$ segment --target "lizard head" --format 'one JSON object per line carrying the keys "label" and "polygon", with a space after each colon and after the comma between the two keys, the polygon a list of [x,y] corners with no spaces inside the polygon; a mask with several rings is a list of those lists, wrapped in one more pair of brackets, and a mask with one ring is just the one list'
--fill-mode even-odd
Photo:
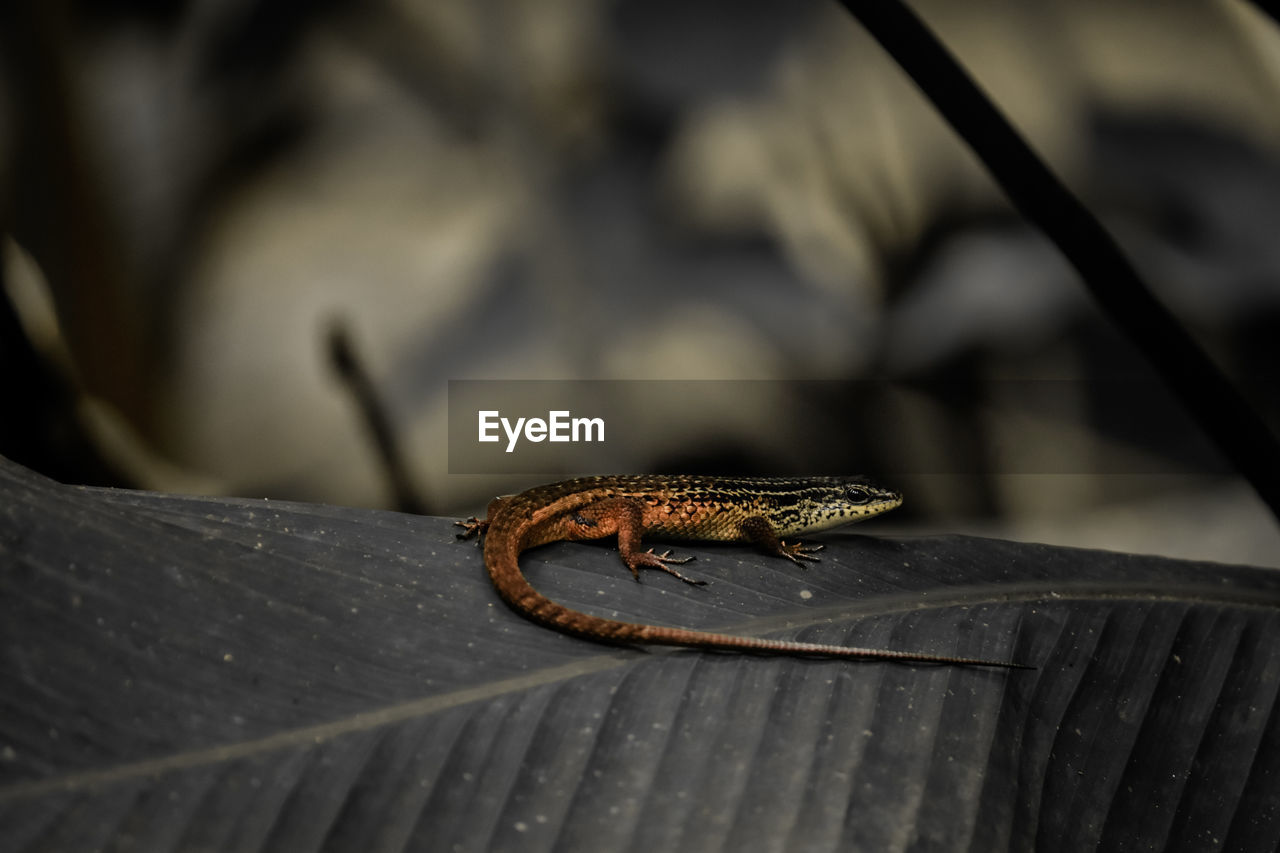
{"label": "lizard head", "polygon": [[878,486],[863,477],[826,477],[808,479],[788,497],[790,505],[780,509],[775,525],[780,535],[794,535],[823,530],[867,519],[898,507],[904,501],[901,494]]}

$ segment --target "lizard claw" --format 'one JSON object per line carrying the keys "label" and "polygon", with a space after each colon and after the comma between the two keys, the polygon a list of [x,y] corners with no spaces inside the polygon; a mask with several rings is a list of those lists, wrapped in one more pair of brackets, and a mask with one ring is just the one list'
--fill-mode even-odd
{"label": "lizard claw", "polygon": [[473,516],[465,520],[456,521],[455,525],[464,528],[463,532],[456,534],[458,539],[467,539],[478,534],[482,538],[488,527],[488,521],[479,519]]}
{"label": "lizard claw", "polygon": [[821,544],[810,545],[800,542],[789,544],[785,542],[779,542],[779,556],[786,558],[799,565],[803,565],[802,560],[807,560],[817,562],[820,558],[812,555],[821,550],[825,547]]}
{"label": "lizard claw", "polygon": [[692,556],[680,558],[672,557],[670,549],[660,554],[655,554],[653,548],[643,553],[634,554],[628,562],[628,566],[638,582],[640,579],[639,568],[643,566],[659,569],[691,585],[699,586],[706,585],[705,581],[698,580],[685,576],[673,568],[671,564],[682,565],[691,561],[696,558]]}

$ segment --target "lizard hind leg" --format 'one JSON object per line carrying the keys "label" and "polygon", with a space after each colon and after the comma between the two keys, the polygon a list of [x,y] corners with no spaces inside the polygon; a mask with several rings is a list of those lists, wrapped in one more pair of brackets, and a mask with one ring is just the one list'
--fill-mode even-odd
{"label": "lizard hind leg", "polygon": [[478,536],[481,543],[488,526],[488,519],[480,519],[473,516],[467,519],[455,521],[454,525],[464,528],[462,532],[456,534],[457,539],[463,540]]}
{"label": "lizard hind leg", "polygon": [[700,586],[706,583],[686,576],[675,569],[672,565],[682,565],[691,561],[694,557],[672,557],[670,550],[657,555],[652,548],[642,550],[641,540],[644,523],[644,509],[638,501],[628,498],[616,498],[595,503],[573,520],[580,525],[590,519],[594,528],[593,536],[616,534],[618,540],[620,557],[638,582],[641,567],[659,569],[691,585]]}
{"label": "lizard hind leg", "polygon": [[695,559],[694,555],[679,558],[671,556],[671,551],[666,551],[661,554],[655,554],[651,547],[647,551],[635,553],[629,558],[624,555],[624,559],[638,582],[640,579],[639,568],[643,566],[659,569],[691,585],[698,586],[706,585],[706,581],[690,578],[677,571],[671,564],[682,565]]}
{"label": "lizard hind leg", "polygon": [[498,496],[491,500],[487,507],[486,514],[483,519],[473,516],[467,519],[456,521],[455,525],[463,528],[463,532],[457,534],[457,538],[461,540],[477,537],[479,543],[483,544],[484,539],[492,520],[496,518],[503,508],[511,498],[511,496]]}

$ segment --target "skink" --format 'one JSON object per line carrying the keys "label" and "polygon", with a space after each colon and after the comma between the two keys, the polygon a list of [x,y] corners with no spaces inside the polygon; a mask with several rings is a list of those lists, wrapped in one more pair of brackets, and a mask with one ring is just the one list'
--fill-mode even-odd
{"label": "skink", "polygon": [[641,567],[661,569],[689,583],[698,584],[672,567],[692,560],[641,549],[641,537],[751,543],[765,553],[796,562],[819,559],[813,554],[822,548],[782,539],[819,531],[879,515],[902,504],[902,496],[860,478],[820,477],[790,478],[727,478],[673,475],[585,477],[533,488],[518,495],[493,499],[484,520],[473,517],[456,523],[465,528],[460,539],[480,534],[485,563],[498,594],[515,611],[535,621],[568,634],[615,643],[672,645],[708,649],[1017,668],[1032,668],[1010,662],[892,650],[849,647],[740,636],[617,621],[585,614],[554,602],[531,587],[517,560],[524,550],[555,541],[596,539],[616,535],[622,560],[638,580]]}

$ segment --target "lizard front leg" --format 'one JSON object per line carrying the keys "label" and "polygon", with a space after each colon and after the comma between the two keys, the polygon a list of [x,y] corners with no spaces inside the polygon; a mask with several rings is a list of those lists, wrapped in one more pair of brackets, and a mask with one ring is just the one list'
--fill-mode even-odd
{"label": "lizard front leg", "polygon": [[822,545],[809,545],[799,542],[788,544],[779,538],[772,524],[762,516],[753,516],[744,520],[739,526],[743,538],[768,555],[782,557],[790,560],[798,565],[802,565],[801,560],[817,561],[821,558],[812,555],[823,549]]}

